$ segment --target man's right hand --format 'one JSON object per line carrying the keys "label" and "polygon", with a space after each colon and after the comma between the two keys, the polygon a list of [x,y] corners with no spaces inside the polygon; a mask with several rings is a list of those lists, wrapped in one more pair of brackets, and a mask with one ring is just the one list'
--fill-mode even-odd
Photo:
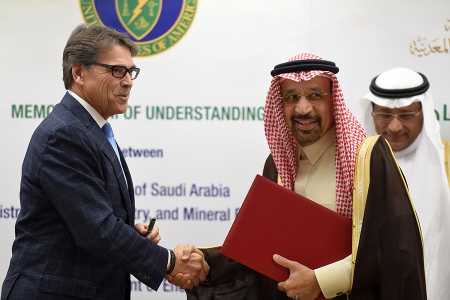
{"label": "man's right hand", "polygon": [[173,284],[185,289],[189,289],[197,285],[201,282],[205,280],[207,275],[209,271],[209,267],[207,263],[204,259],[203,253],[192,245],[177,245],[173,251],[174,251],[176,259],[174,268],[172,272],[166,278]]}

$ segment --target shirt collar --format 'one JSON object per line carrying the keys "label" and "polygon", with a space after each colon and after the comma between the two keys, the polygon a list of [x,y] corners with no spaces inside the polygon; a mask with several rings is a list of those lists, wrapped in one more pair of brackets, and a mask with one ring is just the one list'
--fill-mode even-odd
{"label": "shirt collar", "polygon": [[301,147],[299,152],[302,159],[306,159],[311,162],[312,165],[314,165],[326,151],[329,147],[335,143],[336,139],[335,127],[333,127],[328,130],[326,134],[319,139],[319,140],[312,144],[307,146]]}
{"label": "shirt collar", "polygon": [[107,122],[108,121],[104,119],[88,102],[83,99],[78,95],[74,92],[70,90],[67,90],[67,92],[81,104],[87,111],[95,121],[101,129]]}

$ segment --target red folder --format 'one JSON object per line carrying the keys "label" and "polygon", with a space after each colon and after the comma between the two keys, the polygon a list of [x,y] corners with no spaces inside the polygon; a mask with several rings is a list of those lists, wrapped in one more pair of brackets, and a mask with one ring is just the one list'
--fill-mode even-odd
{"label": "red folder", "polygon": [[351,253],[351,220],[341,216],[336,213],[261,176],[257,175],[223,244],[222,253],[226,256],[277,281],[285,281],[289,275],[288,269],[280,266],[273,261],[273,254],[279,254],[289,259],[297,261],[313,269],[329,264],[344,258]]}

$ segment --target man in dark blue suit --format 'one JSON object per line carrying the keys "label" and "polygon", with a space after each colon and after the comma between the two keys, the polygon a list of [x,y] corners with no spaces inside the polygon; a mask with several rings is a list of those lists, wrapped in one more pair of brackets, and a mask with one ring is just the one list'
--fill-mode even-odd
{"label": "man in dark blue suit", "polygon": [[88,26],[81,25],[74,30],[65,47],[63,57],[63,77],[65,86],[68,91],[53,111],[38,127],[33,134],[23,163],[20,194],[21,210],[16,225],[16,233],[9,269],[2,287],[1,300],[50,299],[130,299],[130,273],[155,291],[165,277],[185,288],[190,288],[205,278],[209,269],[200,252],[192,246],[178,246],[172,251],[157,245],[159,234],[155,227],[148,239],[145,225],[134,225],[134,206],[133,184],[126,162],[114,139],[112,129],[107,120],[113,115],[126,112],[132,81],[140,73],[132,58],[136,53],[136,46],[125,35],[101,26]]}

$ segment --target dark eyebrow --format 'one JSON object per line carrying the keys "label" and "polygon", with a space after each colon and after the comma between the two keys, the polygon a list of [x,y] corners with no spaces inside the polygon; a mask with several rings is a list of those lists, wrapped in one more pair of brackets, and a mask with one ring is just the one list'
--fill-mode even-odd
{"label": "dark eyebrow", "polygon": [[116,65],[111,65],[113,66],[117,66],[124,67],[128,69],[137,68],[137,66],[135,65],[130,66],[132,67],[127,67],[126,65],[118,64]]}
{"label": "dark eyebrow", "polygon": [[414,106],[413,108],[407,108],[403,107],[397,108],[392,108],[376,105],[377,106],[373,106],[373,111],[387,113],[407,113],[416,112],[419,110],[421,110],[421,105]]}
{"label": "dark eyebrow", "polygon": [[309,89],[316,92],[319,91],[317,92],[321,92],[324,90],[322,88],[318,87],[312,87]]}

